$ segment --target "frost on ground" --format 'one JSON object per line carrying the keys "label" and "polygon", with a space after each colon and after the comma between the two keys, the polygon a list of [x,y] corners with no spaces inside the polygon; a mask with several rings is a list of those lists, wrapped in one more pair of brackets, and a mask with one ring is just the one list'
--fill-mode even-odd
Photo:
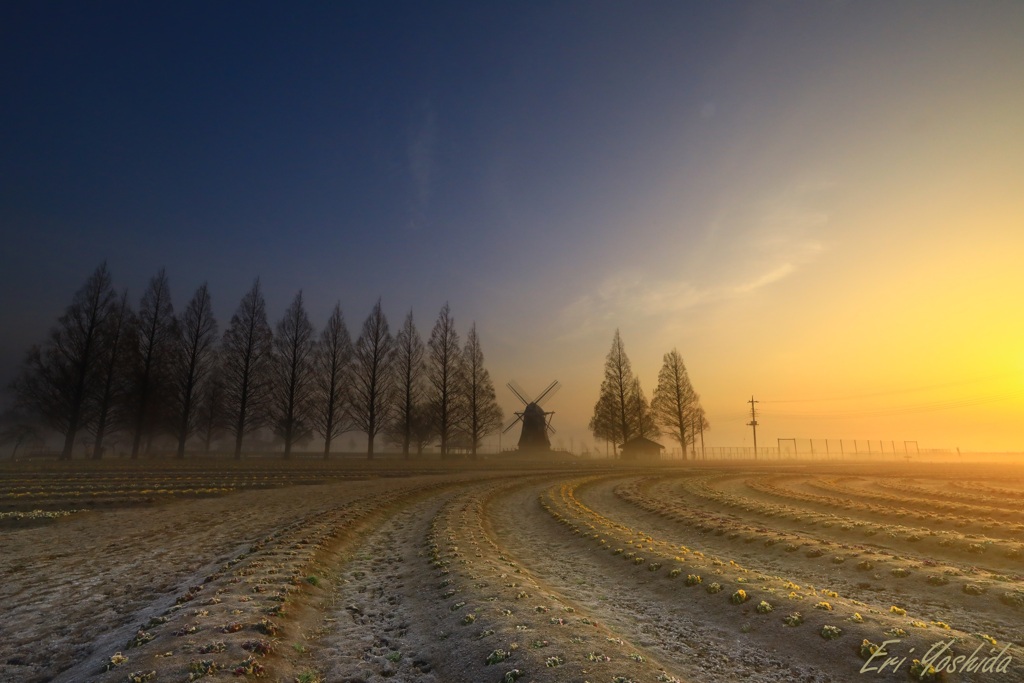
{"label": "frost on ground", "polygon": [[[119,507],[113,494],[106,509],[79,514],[9,517],[0,528],[0,681],[261,680],[342,682],[615,681],[906,681],[914,660],[936,643],[954,640],[950,653],[991,657],[991,673],[945,673],[945,681],[1024,681],[1024,655],[1015,643],[1024,611],[1021,550],[1023,483],[1016,469],[918,475],[905,469],[883,472],[853,465],[796,469],[693,466],[627,469],[601,463],[549,468],[484,462],[458,472],[419,465],[419,473],[386,467],[387,476],[338,477],[335,482],[271,488]],[[905,661],[896,672],[861,671],[884,640]],[[48,496],[48,512],[60,512],[60,495]],[[927,662],[913,670],[928,680]]]}

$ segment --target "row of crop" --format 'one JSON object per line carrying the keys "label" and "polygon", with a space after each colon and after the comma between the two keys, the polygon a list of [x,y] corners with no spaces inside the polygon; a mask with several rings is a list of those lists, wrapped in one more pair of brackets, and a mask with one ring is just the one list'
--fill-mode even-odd
{"label": "row of crop", "polygon": [[[830,536],[841,530],[848,536],[862,535],[874,541],[885,540],[874,538],[874,528],[860,521],[817,513],[812,516],[798,512],[793,516],[807,527],[818,528],[820,535],[802,531],[798,533],[767,528],[763,519],[746,520],[724,518],[721,526],[715,529],[706,514],[695,507],[692,500],[681,499],[669,488],[650,488],[652,479],[617,486],[614,493],[621,499],[646,511],[678,522],[688,529],[694,529],[720,537],[719,543],[732,542],[740,552],[755,542],[766,552],[778,555],[799,553],[801,569],[819,563],[819,574],[834,573],[849,565],[878,581],[903,584],[921,581],[931,593],[937,590],[974,596],[989,594],[993,597],[992,609],[1024,608],[1024,593],[1014,586],[1020,583],[1013,577],[997,574],[988,575],[973,567],[953,563],[941,564],[925,554],[909,567],[903,562],[895,562],[890,567],[883,557],[895,560],[899,556],[906,557],[906,547],[901,547],[896,551],[877,548],[867,551],[864,546],[833,542]],[[775,506],[748,500],[744,505],[745,513],[755,512],[760,505],[770,506],[775,519],[781,516]],[[892,540],[901,546],[906,528],[899,535],[890,531]]]}
{"label": "row of crop", "polygon": [[677,680],[652,663],[648,657],[536,580],[529,569],[514,560],[489,528],[488,518],[492,499],[526,484],[519,481],[467,490],[444,505],[432,521],[425,542],[426,560],[436,579],[436,602],[441,637],[452,651],[471,659],[461,666],[464,680],[508,682],[524,678],[534,681],[563,681],[586,675],[604,675],[611,681],[655,680],[669,682]]}
{"label": "row of crop", "polygon": [[[677,581],[681,592],[688,592],[696,600],[720,600],[741,609],[711,608],[708,613],[735,620],[754,619],[786,629],[810,624],[823,639],[830,640],[845,636],[845,642],[853,641],[866,657],[871,655],[875,640],[898,638],[920,647],[937,633],[974,642],[994,641],[984,634],[969,635],[952,629],[946,624],[912,617],[903,606],[892,605],[887,609],[841,598],[835,592],[800,586],[782,577],[767,576],[744,568],[734,560],[710,556],[674,541],[656,539],[642,531],[632,529],[586,506],[575,495],[577,487],[584,487],[592,482],[581,481],[550,488],[540,499],[541,507],[574,535],[586,541],[595,550],[623,560],[637,572],[652,572],[669,580]],[[786,614],[779,620],[773,620],[771,615],[781,612]],[[842,656],[842,647],[835,656]]]}
{"label": "row of crop", "polygon": [[289,617],[305,608],[309,594],[328,589],[326,571],[319,561],[325,551],[345,534],[371,517],[418,491],[404,487],[381,494],[365,495],[340,504],[325,512],[312,513],[257,540],[195,584],[180,592],[167,610],[141,625],[125,647],[109,656],[99,681],[197,680],[226,671],[238,676],[264,676],[272,667],[273,655],[293,632]]}
{"label": "row of crop", "polygon": [[996,497],[1001,500],[1006,500],[1013,499],[1019,501],[1024,500],[1024,491],[1020,488],[1008,488],[1000,486],[994,486],[971,480],[958,480],[949,482],[950,487],[960,490],[966,490],[990,496]]}
{"label": "row of crop", "polygon": [[[1024,531],[1024,525],[1018,523],[909,510],[899,506],[899,498],[892,497],[894,507],[880,500],[873,502],[854,500],[831,488],[822,487],[829,495],[815,494],[785,486],[780,486],[769,478],[757,477],[746,480],[745,485],[751,490],[777,498],[825,507],[829,509],[842,509],[854,512],[861,516],[872,515],[887,520],[912,518],[928,526],[910,530],[905,540],[915,542],[927,536],[936,538],[939,546],[973,555],[997,555],[1016,561],[1021,559],[1021,548],[1019,543],[1009,539],[1019,538]],[[987,536],[961,532],[937,531],[932,527],[945,525],[963,529],[970,526],[980,527]],[[874,533],[890,532],[894,524],[873,526]],[[894,525],[898,528],[908,529],[900,525]]]}
{"label": "row of crop", "polygon": [[969,487],[965,490],[953,488],[950,481],[944,480],[931,480],[934,485],[928,486],[919,485],[917,479],[903,479],[891,480],[880,477],[872,480],[873,485],[885,490],[900,493],[903,497],[922,499],[927,504],[937,500],[943,500],[994,509],[1001,509],[1020,514],[1020,499],[1012,499],[996,494],[991,494]]}
{"label": "row of crop", "polygon": [[[997,521],[996,517],[1004,517],[1012,521],[1021,517],[1019,511],[1012,511],[981,505],[976,505],[932,499],[927,500],[915,499],[900,495],[868,491],[861,487],[851,486],[847,484],[852,478],[810,477],[801,484],[808,488],[826,492],[848,500],[855,499],[875,502],[896,515],[907,515],[918,516],[922,521],[942,518],[936,513],[944,513],[948,518],[968,520],[985,520],[994,526],[1004,526],[1011,528],[1005,521]],[[1015,524],[1017,534],[1024,531],[1024,525]]]}
{"label": "row of crop", "polygon": [[71,477],[54,480],[46,478],[30,478],[12,479],[8,477],[0,481],[0,495],[52,495],[78,491],[93,491],[109,489],[158,488],[175,488],[205,486],[228,486],[239,488],[321,483],[329,478],[309,474],[291,475],[242,475],[227,473],[207,472],[189,476],[168,476],[160,474],[142,474],[134,476],[102,477]]}

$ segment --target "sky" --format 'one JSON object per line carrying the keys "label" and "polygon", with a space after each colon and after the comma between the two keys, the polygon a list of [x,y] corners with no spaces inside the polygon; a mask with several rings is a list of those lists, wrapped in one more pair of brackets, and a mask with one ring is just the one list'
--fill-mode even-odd
{"label": "sky", "polygon": [[614,332],[619,329],[635,373],[650,396],[665,352],[679,349],[710,422],[708,446],[751,446],[749,399],[757,399],[759,446],[776,445],[778,438],[917,440],[920,447],[1024,452],[1024,54],[1024,2],[822,2],[722,2],[264,3],[4,2],[0,8],[0,383],[9,384],[30,344],[41,342],[88,275],[103,261],[136,303],[151,276],[166,267],[178,312],[201,283],[208,282],[222,330],[256,276],[263,285],[272,325],[300,288],[316,327],[339,301],[353,337],[379,297],[394,330],[411,309],[424,339],[447,301],[463,338],[474,322],[506,416],[522,406],[504,384],[511,379],[535,394],[557,378],[563,387],[551,400],[555,446],[603,451],[587,430]]}

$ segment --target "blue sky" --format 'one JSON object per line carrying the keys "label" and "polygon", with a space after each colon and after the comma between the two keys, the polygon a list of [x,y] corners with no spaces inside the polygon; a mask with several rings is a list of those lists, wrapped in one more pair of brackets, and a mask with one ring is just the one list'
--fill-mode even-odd
{"label": "blue sky", "polygon": [[[425,337],[446,300],[463,332],[475,321],[497,386],[514,377],[528,390],[558,378],[566,386],[552,406],[564,445],[591,442],[585,429],[613,331],[618,326],[647,391],[652,392],[662,353],[678,346],[709,412],[712,444],[743,444],[743,402],[750,394],[810,400],[891,390],[905,402],[835,410],[826,402],[812,418],[780,411],[765,436],[916,438],[942,446],[1024,449],[1018,429],[1024,359],[1020,327],[999,314],[1024,289],[1012,255],[1024,253],[1020,177],[1024,177],[1022,4],[1010,2],[630,3],[25,3],[0,6],[0,193],[0,295],[6,327],[0,343],[0,381],[8,382],[28,344],[41,340],[85,277],[103,260],[137,301],[148,278],[166,266],[179,311],[200,283],[208,280],[222,327],[256,275],[263,281],[273,321],[300,287],[317,326],[339,300],[354,334],[378,296],[395,327],[411,307]],[[991,411],[955,415],[932,404],[953,398],[916,395],[952,376],[970,407]],[[901,417],[854,421],[849,415],[889,409]],[[518,406],[509,392],[498,391],[507,413]]]}

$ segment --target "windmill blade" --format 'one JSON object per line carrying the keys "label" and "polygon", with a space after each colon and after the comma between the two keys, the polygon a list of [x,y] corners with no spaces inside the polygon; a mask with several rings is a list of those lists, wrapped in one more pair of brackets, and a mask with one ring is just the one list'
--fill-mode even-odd
{"label": "windmill blade", "polygon": [[545,413],[546,417],[546,422],[545,426],[550,433],[555,434],[556,432],[555,428],[551,425],[551,421],[554,411]]}
{"label": "windmill blade", "polygon": [[502,430],[502,434],[507,432],[520,421],[523,419],[523,413],[516,413],[516,419],[514,420],[507,426]]}
{"label": "windmill blade", "polygon": [[555,380],[539,395],[535,402],[540,405],[545,398],[549,398],[554,395],[561,386],[557,379]]}
{"label": "windmill blade", "polygon": [[516,384],[511,381],[507,383],[507,387],[522,401],[524,405],[529,405],[530,401],[524,397],[524,393],[520,387]]}

